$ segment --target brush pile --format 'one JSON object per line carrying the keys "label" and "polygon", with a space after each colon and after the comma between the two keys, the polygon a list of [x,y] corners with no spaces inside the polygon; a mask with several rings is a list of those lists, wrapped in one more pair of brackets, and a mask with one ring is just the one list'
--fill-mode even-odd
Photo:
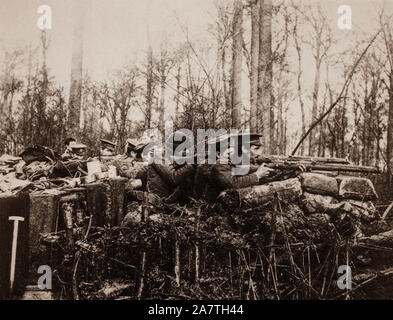
{"label": "brush pile", "polygon": [[52,248],[52,256],[58,258],[56,271],[58,291],[61,298],[86,299],[327,299],[337,299],[349,297],[337,285],[339,265],[349,265],[353,272],[363,273],[368,254],[360,245],[369,226],[378,222],[378,215],[372,202],[377,197],[372,183],[367,179],[350,176],[330,176],[314,173],[302,173],[299,177],[244,189],[226,191],[213,206],[202,201],[193,202],[187,207],[165,204],[145,193],[137,191],[127,210],[135,210],[135,217],[120,227],[96,227],[87,222],[75,229],[73,246],[66,245],[67,239],[66,233],[49,234],[41,240]]}

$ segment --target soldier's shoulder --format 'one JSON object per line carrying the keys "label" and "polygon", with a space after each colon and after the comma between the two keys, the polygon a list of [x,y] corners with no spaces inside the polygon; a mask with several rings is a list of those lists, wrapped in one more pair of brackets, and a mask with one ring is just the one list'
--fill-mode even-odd
{"label": "soldier's shoulder", "polygon": [[226,172],[231,171],[232,167],[230,164],[213,164],[212,167],[212,172]]}

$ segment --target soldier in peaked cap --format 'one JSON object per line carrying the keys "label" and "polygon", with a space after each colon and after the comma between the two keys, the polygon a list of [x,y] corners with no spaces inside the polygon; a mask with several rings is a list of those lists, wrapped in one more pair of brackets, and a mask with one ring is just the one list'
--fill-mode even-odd
{"label": "soldier in peaked cap", "polygon": [[141,189],[144,190],[146,189],[147,179],[147,174],[148,164],[146,160],[142,156],[142,152],[145,146],[152,141],[149,139],[126,139],[125,154],[121,156],[123,161],[118,165],[119,174],[124,177],[131,179],[139,179],[142,181],[142,185]]}
{"label": "soldier in peaked cap", "polygon": [[117,144],[111,141],[105,139],[101,139],[100,142],[101,142],[100,155],[105,157],[112,156],[115,154],[115,151]]}
{"label": "soldier in peaked cap", "polygon": [[[193,176],[195,172],[194,164],[176,162],[176,157],[172,158],[172,163],[168,164],[163,164],[153,163],[149,165],[147,176],[148,177],[147,184],[148,191],[149,191],[162,198],[164,198],[169,202],[174,203],[174,202],[183,204],[187,202],[188,196],[192,196],[191,192],[193,188]],[[172,146],[174,151],[180,144],[186,141],[186,135],[182,134],[180,140],[171,139]],[[182,156],[186,156],[185,152]]]}
{"label": "soldier in peaked cap", "polygon": [[129,138],[126,140],[125,151],[124,153],[126,157],[135,158],[136,158],[136,147],[138,143],[136,139],[133,139]]}
{"label": "soldier in peaked cap", "polygon": [[[233,169],[242,167],[239,165],[235,164],[231,161],[237,149],[239,157],[247,152],[252,153],[252,150],[258,150],[260,145],[259,138],[260,135],[247,133],[243,133],[238,135],[232,135],[234,134],[220,136],[215,140],[208,142],[216,144],[217,156],[217,163],[208,168],[209,176],[204,188],[199,187],[200,196],[206,197],[209,202],[214,201],[221,192],[228,189],[232,189],[243,188],[263,183],[265,178],[271,175],[274,170],[266,167],[260,166],[255,172],[242,175],[236,175]],[[238,145],[236,149],[229,141],[232,137]],[[197,179],[203,181],[207,179]],[[251,142],[248,145],[247,141]],[[223,146],[222,150],[219,149]]]}
{"label": "soldier in peaked cap", "polygon": [[79,143],[78,143],[74,140],[73,140],[68,143],[66,150],[62,156],[62,160],[81,160],[85,159],[87,146],[83,144]]}

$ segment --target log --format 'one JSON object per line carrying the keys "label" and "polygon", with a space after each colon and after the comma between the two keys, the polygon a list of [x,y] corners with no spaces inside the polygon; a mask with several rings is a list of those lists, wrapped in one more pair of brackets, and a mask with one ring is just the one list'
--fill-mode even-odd
{"label": "log", "polygon": [[339,187],[338,181],[334,178],[318,173],[311,173],[308,172],[300,174],[300,179],[303,187],[307,192],[316,194],[327,195],[338,197]]}
{"label": "log", "polygon": [[389,231],[384,232],[374,235],[366,237],[362,237],[358,242],[359,245],[370,245],[389,246],[393,246],[393,230],[389,230]]}
{"label": "log", "polygon": [[378,197],[374,187],[372,183],[369,179],[365,178],[356,177],[348,176],[341,176],[337,178],[340,182],[339,191],[339,196],[343,199],[352,199],[365,201],[378,199]]}
{"label": "log", "polygon": [[239,189],[235,190],[241,202],[242,203],[246,203],[250,205],[261,205],[274,200],[275,195],[276,193],[280,200],[293,201],[297,200],[302,194],[302,190],[300,181],[296,178],[292,178],[287,180],[274,182],[268,184]]}
{"label": "log", "polygon": [[302,203],[303,207],[308,214],[322,213],[333,214],[342,208],[343,205],[338,203],[336,199],[330,196],[326,195],[312,194],[305,191],[302,198]]}

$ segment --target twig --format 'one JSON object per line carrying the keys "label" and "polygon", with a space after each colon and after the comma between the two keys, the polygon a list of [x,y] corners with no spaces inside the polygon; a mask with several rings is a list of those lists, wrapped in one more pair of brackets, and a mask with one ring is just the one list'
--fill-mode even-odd
{"label": "twig", "polygon": [[268,270],[268,275],[267,279],[269,283],[269,278],[270,272],[271,270],[273,274],[272,266],[272,262],[274,253],[274,244],[276,232],[276,218],[278,202],[278,197],[277,192],[274,196],[274,201],[272,214],[271,221],[271,233],[270,237],[269,244],[270,247],[268,256],[270,268]]}
{"label": "twig", "polygon": [[174,269],[176,284],[179,288],[180,284],[180,242],[177,233],[175,233],[175,264]]}
{"label": "twig", "polygon": [[393,207],[393,200],[391,203],[384,212],[381,218],[382,222],[384,220]]}
{"label": "twig", "polygon": [[[146,251],[144,248],[141,255],[140,275],[138,290],[137,294],[137,298],[139,301],[142,297],[144,285],[144,280],[146,264]],[[144,222],[148,221],[148,211],[147,213],[148,200],[146,194],[144,197],[144,206],[142,212],[142,221]]]}
{"label": "twig", "polygon": [[[195,245],[195,284],[197,285],[199,284],[199,280],[200,262],[200,257],[199,246],[197,242]],[[196,232],[198,235],[199,227],[199,220],[201,208],[199,207],[197,208],[196,225]]]}
{"label": "twig", "polygon": [[[72,288],[74,299],[75,300],[79,300],[78,287],[77,275],[77,271],[79,264],[81,256],[81,250],[78,250],[77,254],[76,252],[76,257],[77,259],[74,267],[72,281]],[[86,240],[90,231],[92,223],[92,214],[91,216],[90,214],[88,227],[84,237],[84,240]]]}

